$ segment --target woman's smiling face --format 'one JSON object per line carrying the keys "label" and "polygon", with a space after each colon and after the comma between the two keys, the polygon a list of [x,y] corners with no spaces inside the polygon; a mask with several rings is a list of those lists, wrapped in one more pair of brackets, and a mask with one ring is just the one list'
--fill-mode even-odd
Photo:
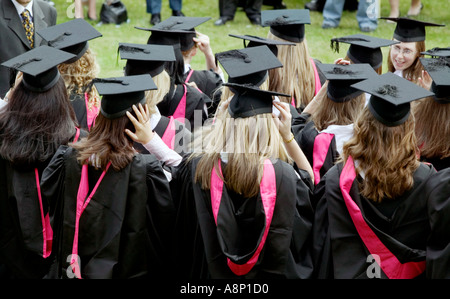
{"label": "woman's smiling face", "polygon": [[416,45],[416,42],[402,42],[391,46],[390,57],[394,67],[397,71],[402,70],[402,71],[410,67],[415,61],[418,56]]}

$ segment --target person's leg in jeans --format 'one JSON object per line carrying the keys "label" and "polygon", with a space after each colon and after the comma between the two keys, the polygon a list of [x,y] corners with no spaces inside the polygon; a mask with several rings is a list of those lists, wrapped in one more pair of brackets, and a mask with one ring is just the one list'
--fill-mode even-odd
{"label": "person's leg in jeans", "polygon": [[160,12],[161,14],[161,9],[162,3],[161,5],[161,0],[146,0],[147,6],[147,13],[151,14],[151,18],[150,22],[153,26],[161,21],[161,17]]}
{"label": "person's leg in jeans", "polygon": [[172,11],[172,15],[177,16],[183,16],[182,12],[181,14],[182,6],[182,0],[169,0],[169,4]]}
{"label": "person's leg in jeans", "polygon": [[327,0],[324,7],[322,14],[323,14],[323,21],[322,28],[333,28],[338,27],[342,16],[343,10],[345,4],[345,0]]}
{"label": "person's leg in jeans", "polygon": [[259,25],[261,24],[261,10],[263,2],[263,0],[246,0],[246,5],[244,9],[246,14],[248,18],[252,23],[252,24]]}
{"label": "person's leg in jeans", "polygon": [[360,0],[359,3],[356,17],[361,31],[365,32],[369,32],[374,31],[377,27],[378,23],[377,16],[377,12],[378,6],[375,0]]}

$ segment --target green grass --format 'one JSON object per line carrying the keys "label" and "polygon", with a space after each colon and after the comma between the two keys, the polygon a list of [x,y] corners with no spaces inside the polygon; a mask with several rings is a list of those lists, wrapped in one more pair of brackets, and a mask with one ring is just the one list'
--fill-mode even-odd
{"label": "green grass", "polygon": [[[97,55],[101,70],[100,77],[121,76],[125,62],[119,59],[117,55],[117,50],[119,42],[134,43],[146,43],[150,32],[135,29],[134,27],[150,27],[150,16],[146,11],[146,0],[121,0],[127,8],[129,23],[123,24],[118,27],[113,24],[105,24],[96,27],[96,22],[90,21],[103,35],[102,37],[91,41],[90,46]],[[211,17],[211,20],[195,28],[200,32],[207,34],[210,38],[212,48],[215,53],[233,49],[243,48],[242,40],[227,36],[229,34],[247,34],[265,37],[269,31],[268,27],[255,26],[251,24],[242,10],[236,12],[235,19],[224,26],[214,26],[214,21],[219,17],[218,6],[218,0],[184,0],[182,12],[187,16]],[[320,60],[324,63],[332,63],[336,58],[344,56],[347,48],[342,45],[340,53],[333,53],[330,48],[330,38],[360,33],[355,12],[344,11],[339,28],[325,30],[321,28],[323,18],[321,13],[311,11],[311,24],[306,26],[306,38],[311,56]],[[416,19],[447,25],[443,27],[427,27],[426,49],[450,46],[450,12],[448,0],[439,0],[427,1],[423,0],[424,8]],[[70,21],[72,0],[53,0],[58,11],[58,23]],[[390,24],[380,19],[377,30],[368,34],[377,37],[391,39],[396,24]],[[303,9],[305,4],[309,0],[284,0],[289,9]],[[380,16],[388,16],[390,9],[388,0],[380,0]],[[192,62],[194,69],[204,69],[204,61],[202,55],[197,55]],[[167,18],[172,14],[167,0],[163,0],[162,19]],[[400,8],[402,16],[406,15],[411,1],[400,1]],[[103,1],[97,0],[97,14],[98,16]],[[386,58],[388,49],[383,47],[383,52]],[[263,6],[263,10],[272,9],[272,6]],[[386,61],[382,69],[386,70]]]}

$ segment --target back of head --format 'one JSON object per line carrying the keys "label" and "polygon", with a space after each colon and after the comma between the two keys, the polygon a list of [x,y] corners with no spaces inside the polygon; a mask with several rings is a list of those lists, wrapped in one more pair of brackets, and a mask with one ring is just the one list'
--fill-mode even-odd
{"label": "back of head", "polygon": [[55,153],[59,146],[67,143],[75,132],[76,118],[72,107],[69,101],[66,88],[63,79],[61,77],[52,88],[44,92],[35,92],[27,90],[22,81],[16,86],[9,97],[8,104],[1,115],[0,121],[1,141],[0,152],[2,156],[17,165],[30,166],[47,161]]}
{"label": "back of head", "polygon": [[397,126],[390,127],[383,124],[374,117],[367,106],[362,112],[356,121],[354,127],[354,137],[347,142],[343,148],[343,159],[345,160],[350,156],[356,161],[360,163],[357,169],[357,173],[364,172],[364,180],[360,187],[360,191],[362,195],[376,202],[380,202],[386,199],[394,199],[400,196],[413,187],[413,175],[419,164],[416,154],[417,146],[414,130],[415,119],[411,114],[405,122]]}

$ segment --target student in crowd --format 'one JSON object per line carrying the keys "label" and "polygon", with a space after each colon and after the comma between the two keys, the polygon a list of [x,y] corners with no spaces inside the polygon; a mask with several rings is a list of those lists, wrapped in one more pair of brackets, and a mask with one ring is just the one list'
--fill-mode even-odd
{"label": "student in crowd", "polygon": [[363,34],[356,34],[352,35],[331,39],[331,49],[339,53],[340,47],[340,43],[350,44],[345,57],[336,59],[335,63],[339,63],[347,61],[349,63],[369,63],[375,71],[380,75],[383,73],[383,54],[381,48],[384,47],[400,43],[399,41],[395,41],[371,36]]}
{"label": "student in crowd", "polygon": [[[174,203],[178,210],[175,230],[173,259],[178,268],[177,278],[187,279],[212,278],[310,278],[312,271],[311,258],[308,251],[313,210],[309,199],[312,182],[312,172],[308,162],[296,143],[290,130],[291,121],[288,106],[280,102],[273,102],[273,95],[284,96],[288,95],[265,91],[254,85],[249,84],[223,83],[234,90],[233,99],[217,109],[223,109],[224,113],[218,113],[210,127],[204,128],[202,135],[197,135],[200,140],[194,139],[194,151],[180,165],[172,180]],[[293,160],[299,165],[300,171],[296,172],[292,165]],[[279,117],[272,114],[274,107],[280,112]]]}
{"label": "student in crowd", "polygon": [[166,69],[172,81],[171,89],[165,98],[158,105],[161,115],[168,117],[173,116],[177,119],[185,119],[190,123],[185,126],[192,131],[202,126],[204,122],[208,117],[208,108],[212,102],[210,98],[196,88],[185,83],[184,74],[185,67],[181,49],[180,36],[185,34],[196,33],[192,29],[205,22],[211,18],[170,17],[162,22],[150,28],[135,27],[138,29],[152,32],[147,42],[148,44],[171,45],[174,49],[176,61],[165,63]]}
{"label": "student in crowd", "polygon": [[445,26],[443,25],[406,18],[393,18],[385,17],[384,19],[390,20],[396,22],[396,27],[393,34],[393,41],[400,41],[400,44],[395,44],[390,46],[387,63],[388,67],[388,71],[407,79],[419,85],[422,77],[423,66],[420,62],[419,58],[424,56],[420,53],[426,50],[425,39],[426,41],[426,26]]}
{"label": "student in crowd", "polygon": [[318,67],[327,80],[323,87],[327,91],[318,94],[313,101],[317,101],[317,108],[312,114],[310,119],[302,130],[296,136],[296,140],[304,153],[313,169],[314,173],[315,184],[319,183],[320,179],[335,163],[342,153],[343,144],[353,136],[353,124],[365,106],[365,95],[362,91],[352,88],[351,85],[355,83],[377,75],[371,66],[366,64],[335,65],[337,64],[320,64]]}
{"label": "student in crowd", "polygon": [[313,254],[315,278],[349,279],[354,278],[389,278],[405,279],[419,277],[424,277],[427,241],[430,234],[430,229],[427,213],[427,196],[425,186],[427,181],[436,171],[432,166],[419,162],[417,155],[417,145],[414,129],[414,117],[411,111],[410,102],[431,95],[432,93],[403,78],[390,73],[382,75],[353,84],[352,87],[372,94],[370,100],[354,124],[354,136],[344,144],[342,158],[321,179],[314,192],[314,201],[317,202],[313,227]]}
{"label": "student in crowd", "polygon": [[[135,112],[133,105],[145,104],[145,91],[156,87],[149,74],[143,75],[103,79],[96,79],[94,83],[102,98],[100,113],[87,138],[81,139],[78,143],[60,147],[43,173],[41,185],[43,196],[53,208],[51,217],[54,221],[55,240],[54,249],[56,253],[55,262],[49,277],[61,278],[111,279],[116,278],[163,278],[169,271],[164,262],[169,258],[167,255],[172,229],[174,213],[169,184],[159,161],[152,155],[143,155],[136,152],[133,147],[133,140],[126,134],[126,129],[132,130],[133,125],[126,112]],[[133,116],[139,118],[142,114]]]}
{"label": "student in crowd", "polygon": [[[215,56],[211,48],[209,37],[203,33],[195,32],[197,33],[184,34],[180,36],[181,49],[184,60],[185,73],[184,82],[193,86],[197,87],[200,91],[204,93],[213,101],[212,105],[208,107],[208,111],[209,115],[213,115],[220,99],[220,91],[218,91],[225,79],[222,69],[218,66],[215,60]],[[197,54],[199,50],[204,54],[206,65],[206,69],[200,70],[193,69],[191,65],[192,60]]]}
{"label": "student in crowd", "polygon": [[[431,163],[438,171],[450,167],[450,126],[448,122],[450,118],[450,70],[449,57],[440,56],[437,58],[419,58],[426,71],[432,78],[431,90],[435,95],[426,98],[414,105],[413,109],[416,121],[416,129],[415,129],[419,147],[421,160]],[[438,54],[435,51],[434,55]]]}
{"label": "student in crowd", "polygon": [[427,190],[428,210],[430,222],[431,232],[429,236],[427,249],[426,268],[426,277],[429,279],[450,279],[450,240],[447,228],[450,224],[448,216],[450,212],[450,168],[445,168],[429,178],[426,186]]}
{"label": "student in crowd", "polygon": [[3,274],[9,278],[30,279],[41,279],[47,274],[54,255],[52,250],[53,234],[49,216],[49,206],[41,194],[40,183],[44,169],[59,147],[86,135],[77,128],[75,115],[68,98],[64,81],[59,73],[57,65],[74,57],[74,55],[46,46],[39,46],[3,63],[4,67],[14,69],[19,75],[14,87],[9,93],[6,105],[0,112],[0,194],[0,264],[4,269]]}
{"label": "student in crowd", "polygon": [[286,41],[295,43],[297,45],[290,47],[279,47],[277,57],[282,62],[283,68],[270,71],[270,80],[269,89],[275,91],[292,95],[292,104],[300,113],[319,91],[325,79],[321,77],[315,66],[321,62],[312,58],[309,51],[305,34],[305,24],[310,24],[310,19],[309,10],[303,9],[290,9],[286,10],[266,10],[262,11],[262,27],[270,26],[270,30],[267,36],[269,39]]}
{"label": "student in crowd", "polygon": [[[169,76],[164,68],[165,63],[176,60],[172,46],[162,45],[136,44],[124,43],[120,43],[118,49],[121,59],[127,59],[124,70],[124,76],[132,76],[146,74],[150,74],[158,89],[146,91],[146,102],[150,115],[149,119],[150,131],[156,132],[155,137],[151,139],[151,144],[148,139],[139,143],[135,143],[134,147],[141,153],[152,153],[156,155],[158,159],[167,165],[172,167],[173,158],[173,154],[172,150],[178,154],[183,155],[189,151],[188,147],[191,140],[191,131],[184,126],[184,119],[176,119],[172,116],[168,117],[164,116],[159,112],[158,105],[170,91],[171,85],[171,81]],[[161,141],[171,150],[165,150],[160,145]]]}
{"label": "student in crowd", "polygon": [[92,80],[97,77],[100,71],[96,55],[89,46],[89,41],[103,35],[91,25],[83,19],[74,19],[36,32],[53,47],[76,55],[74,58],[58,66],[60,72],[65,81],[71,102],[81,128],[89,131],[94,124],[95,119],[99,112],[100,104],[100,97],[92,83]]}
{"label": "student in crowd", "polygon": [[[19,0],[2,0],[0,6],[0,60],[0,64],[17,56],[29,50],[44,44],[44,42],[39,36],[35,34],[35,31],[46,27],[55,25],[57,20],[57,10],[47,2],[43,1]],[[15,82],[16,74],[5,67],[0,66],[0,98],[4,98],[8,91]]]}

